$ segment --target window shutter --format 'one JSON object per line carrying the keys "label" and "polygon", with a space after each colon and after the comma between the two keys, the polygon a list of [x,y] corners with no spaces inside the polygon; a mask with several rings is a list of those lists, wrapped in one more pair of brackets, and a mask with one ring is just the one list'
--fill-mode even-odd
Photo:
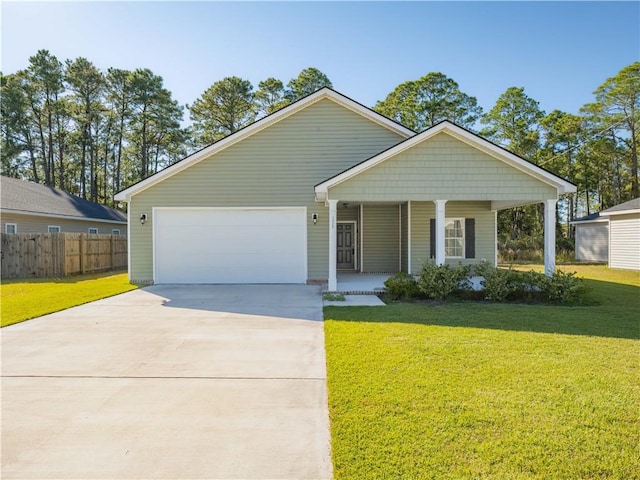
{"label": "window shutter", "polygon": [[435,258],[436,249],[435,246],[435,233],[436,227],[435,222],[436,220],[432,218],[431,220],[430,218],[430,258]]}
{"label": "window shutter", "polygon": [[465,218],[465,258],[475,258],[475,218]]}

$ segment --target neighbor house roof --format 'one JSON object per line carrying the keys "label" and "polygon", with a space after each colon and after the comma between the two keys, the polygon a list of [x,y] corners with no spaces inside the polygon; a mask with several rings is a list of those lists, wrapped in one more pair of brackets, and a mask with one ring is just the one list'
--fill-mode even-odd
{"label": "neighbor house roof", "polygon": [[572,224],[581,223],[579,224],[586,223],[597,223],[606,222],[609,220],[600,216],[600,212],[596,212],[589,215],[578,218],[570,222]]}
{"label": "neighbor house roof", "polygon": [[640,197],[601,211],[600,214],[602,216],[606,216],[626,214],[633,213],[640,213]]}
{"label": "neighbor house roof", "polygon": [[134,195],[185,169],[270,126],[324,99],[328,99],[406,138],[415,135],[414,131],[335,91],[327,87],[323,87],[317,91],[253,123],[194,153],[174,164],[139,182],[116,194],[114,198],[119,201],[128,201]]}
{"label": "neighbor house roof", "polygon": [[329,188],[333,187],[365,171],[442,132],[446,133],[461,141],[479,149],[492,156],[556,188],[559,194],[575,192],[576,186],[552,173],[473,133],[447,120],[445,120],[405,140],[378,154],[326,180],[315,187],[316,195],[320,198],[326,197]]}
{"label": "neighbor house roof", "polygon": [[127,219],[125,215],[119,211],[94,202],[89,201],[55,188],[19,179],[0,176],[0,209],[6,212],[57,217],[65,217],[79,219],[90,219],[94,221],[117,222],[126,223]]}

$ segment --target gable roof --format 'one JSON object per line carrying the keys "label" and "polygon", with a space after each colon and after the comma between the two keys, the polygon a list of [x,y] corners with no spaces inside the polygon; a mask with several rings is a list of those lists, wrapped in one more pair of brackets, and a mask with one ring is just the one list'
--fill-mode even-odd
{"label": "gable roof", "polygon": [[117,193],[114,198],[119,201],[129,201],[132,196],[191,166],[268,127],[324,99],[330,100],[406,138],[415,135],[414,131],[335,91],[327,87],[323,87],[315,92],[259,120],[190,155],[176,163],[137,183]]}
{"label": "gable roof", "polygon": [[78,219],[87,219],[112,222],[126,223],[127,219],[125,215],[119,211],[94,202],[89,201],[55,188],[24,180],[0,176],[0,210],[8,212],[24,214],[63,217]]}
{"label": "gable roof", "polygon": [[320,198],[326,197],[329,188],[333,187],[365,171],[442,132],[446,133],[459,140],[532,176],[545,183],[557,188],[559,194],[575,192],[577,186],[511,152],[447,120],[445,120],[424,131],[403,141],[376,155],[320,183],[315,186],[316,196]]}
{"label": "gable roof", "polygon": [[640,197],[639,197],[615,206],[608,209],[602,210],[600,213],[601,216],[606,216],[626,214],[633,213],[640,213]]}

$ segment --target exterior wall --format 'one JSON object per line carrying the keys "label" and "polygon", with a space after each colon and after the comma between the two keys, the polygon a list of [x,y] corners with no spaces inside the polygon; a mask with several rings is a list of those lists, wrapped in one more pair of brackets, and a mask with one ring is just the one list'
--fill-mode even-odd
{"label": "exterior wall", "polygon": [[597,262],[601,262],[605,263],[608,261],[609,249],[609,229],[608,222],[599,222],[595,223],[575,224],[575,258],[580,261]]}
{"label": "exterior wall", "polygon": [[17,233],[48,233],[48,226],[60,226],[61,232],[88,233],[88,228],[97,228],[99,234],[112,234],[112,229],[119,229],[121,235],[127,235],[127,224],[113,223],[101,221],[83,220],[76,220],[61,218],[44,217],[36,215],[26,215],[4,212],[0,215],[2,232],[5,233],[5,223],[13,223],[17,225]]}
{"label": "exterior wall", "polygon": [[362,271],[367,273],[380,272],[390,273],[400,271],[400,217],[398,204],[364,204],[363,209],[362,227],[363,233],[363,260]]}
{"label": "exterior wall", "polygon": [[389,159],[330,189],[329,198],[344,201],[388,201],[397,202],[441,199],[454,200],[511,201],[540,201],[558,198],[556,189],[505,163],[443,132]]}
{"label": "exterior wall", "polygon": [[[485,260],[493,264],[495,260],[495,253],[497,246],[497,240],[495,236],[495,216],[490,207],[490,202],[454,202],[448,201],[445,206],[445,218],[475,218],[475,259],[446,258],[446,263],[451,265],[466,264],[474,264]],[[435,204],[431,202],[411,202],[411,257],[412,273],[418,274],[423,264],[430,259],[430,219],[435,218]]]}
{"label": "exterior wall", "polygon": [[[137,282],[152,281],[153,269],[152,237],[153,225],[153,207],[170,206],[263,206],[307,207],[308,276],[310,280],[327,280],[328,274],[329,240],[328,207],[315,202],[314,185],[401,141],[401,136],[329,100],[324,99],[192,166],[135,195],[129,204],[131,221],[130,242],[130,280]],[[148,221],[142,226],[137,220],[145,212]],[[313,224],[311,217],[314,212],[318,214],[318,224]]]}
{"label": "exterior wall", "polygon": [[408,203],[404,203],[399,207],[401,208],[400,215],[400,229],[401,267],[401,271],[408,272],[408,230],[409,232],[408,223]]}
{"label": "exterior wall", "polygon": [[610,225],[610,246],[609,267],[623,269],[640,270],[640,213],[635,214],[613,215],[609,217]]}

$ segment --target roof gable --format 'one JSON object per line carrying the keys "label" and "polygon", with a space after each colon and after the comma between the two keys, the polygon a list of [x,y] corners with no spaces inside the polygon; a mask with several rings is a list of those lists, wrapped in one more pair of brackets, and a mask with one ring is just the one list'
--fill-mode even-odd
{"label": "roof gable", "polygon": [[384,151],[337,175],[326,180],[315,187],[317,199],[321,200],[327,196],[328,189],[336,186],[420,144],[432,138],[441,133],[445,133],[462,142],[489,155],[494,158],[544,183],[557,189],[559,194],[577,191],[575,185],[542,168],[535,165],[520,157],[457,125],[446,120]]}
{"label": "roof gable", "polygon": [[23,180],[1,176],[1,210],[27,214],[52,215],[83,219],[84,218],[98,220],[118,222],[126,222],[126,216],[121,212],[112,208],[87,200],[55,188]]}
{"label": "roof gable", "polygon": [[604,210],[598,213],[602,216],[619,215],[623,214],[636,213],[640,212],[640,197]]}
{"label": "roof gable", "polygon": [[203,149],[194,153],[180,161],[116,194],[115,199],[121,201],[129,201],[132,196],[164,180],[241,141],[322,100],[327,99],[349,110],[406,138],[416,134],[415,132],[345,96],[327,87],[325,87],[271,114]]}

